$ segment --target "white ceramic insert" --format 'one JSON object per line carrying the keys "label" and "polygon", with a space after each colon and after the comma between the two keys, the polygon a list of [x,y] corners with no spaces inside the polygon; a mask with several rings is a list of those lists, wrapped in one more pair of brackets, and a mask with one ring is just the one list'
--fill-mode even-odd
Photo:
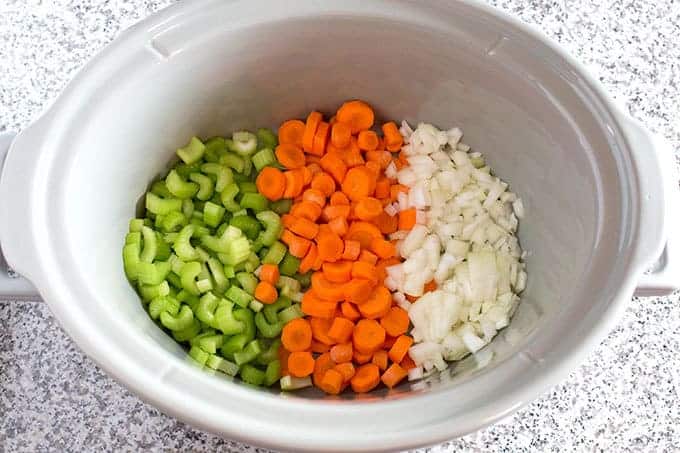
{"label": "white ceramic insert", "polygon": [[[670,150],[616,108],[585,70],[542,35],[498,11],[473,2],[359,1],[205,1],[179,3],[132,27],[91,61],[40,119],[14,138],[7,154],[0,182],[0,242],[8,263],[31,282],[78,345],[106,371],[144,399],[182,420],[234,439],[279,449],[316,451],[391,450],[431,444],[473,431],[511,413],[563,378],[606,334],[637,287],[640,294],[663,294],[677,286],[677,242],[667,240],[678,198]],[[194,134],[207,136],[278,123],[319,108],[330,114],[344,99],[361,98],[375,106],[378,118],[431,122],[441,127],[460,126],[466,142],[487,156],[491,166],[524,200],[527,215],[520,225],[520,242],[528,252],[528,286],[512,323],[484,351],[436,377],[357,400],[326,399],[314,392],[286,395],[256,390],[195,368],[178,345],[152,323],[124,276],[120,256],[127,224],[150,180],[164,171],[175,150]],[[32,286],[3,278],[0,282],[1,293],[29,297]],[[653,274],[641,273],[662,255]]]}

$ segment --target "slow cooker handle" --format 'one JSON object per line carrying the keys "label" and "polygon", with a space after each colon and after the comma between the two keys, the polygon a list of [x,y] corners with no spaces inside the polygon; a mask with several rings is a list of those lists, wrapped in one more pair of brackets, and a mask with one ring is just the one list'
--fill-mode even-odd
{"label": "slow cooker handle", "polygon": [[[680,194],[674,156],[670,144],[665,140],[651,133],[636,120],[625,114],[621,114],[627,127],[626,133],[641,170],[639,176],[642,204],[641,229],[645,246],[651,248],[660,244],[660,252],[651,258],[657,261],[639,278],[635,293],[636,296],[657,296],[668,295],[680,288]],[[656,211],[651,210],[654,198],[658,199],[661,195],[663,197],[662,216]],[[658,185],[662,187],[661,194],[652,185]],[[641,253],[648,254],[653,252],[643,249]],[[658,164],[658,168],[647,171]],[[643,205],[649,201],[649,206]]]}
{"label": "slow cooker handle", "polygon": [[[2,244],[0,244],[0,299],[15,300],[27,299],[32,300],[40,299],[40,295],[31,283],[17,274],[9,268],[2,254]],[[0,178],[4,171],[4,164],[5,158],[14,140],[16,134],[12,132],[2,132],[0,135],[0,171]],[[8,200],[0,200],[1,204]]]}

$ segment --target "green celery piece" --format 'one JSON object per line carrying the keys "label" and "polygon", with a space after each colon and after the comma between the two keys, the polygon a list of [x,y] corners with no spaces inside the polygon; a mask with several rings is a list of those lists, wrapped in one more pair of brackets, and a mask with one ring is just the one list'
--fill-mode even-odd
{"label": "green celery piece", "polygon": [[224,299],[221,299],[215,312],[214,317],[214,323],[215,327],[226,335],[233,335],[242,333],[245,329],[245,323],[235,318],[234,313],[234,304],[228,300]]}
{"label": "green celery piece", "polygon": [[198,319],[211,327],[215,327],[215,312],[217,308],[218,304],[220,300],[213,293],[209,292],[200,297],[198,305],[196,308],[195,314]]}
{"label": "green celery piece", "polygon": [[[183,289],[177,293],[176,298],[179,301],[185,303],[195,312],[197,309],[200,300],[198,296],[194,295]],[[178,288],[182,287],[180,285]]]}
{"label": "green celery piece", "polygon": [[130,233],[141,232],[141,229],[144,225],[144,219],[140,219],[134,218],[129,221],[129,231]]}
{"label": "green celery piece", "polygon": [[271,304],[265,306],[263,310],[264,315],[267,321],[271,324],[277,323],[279,321],[278,312],[291,306],[292,303],[290,299],[284,296],[280,296],[275,303]]}
{"label": "green celery piece", "polygon": [[166,296],[170,293],[170,289],[168,281],[164,281],[157,285],[139,285],[139,293],[143,300],[148,301],[160,297]]}
{"label": "green celery piece", "polygon": [[198,346],[203,350],[211,354],[215,354],[220,347],[221,347],[224,342],[224,336],[217,334],[215,335],[211,335],[203,337],[198,341]]}
{"label": "green celery piece", "polygon": [[239,186],[235,183],[229,183],[224,189],[221,193],[221,201],[224,207],[229,211],[233,213],[241,209],[240,205],[235,201],[235,197],[239,192]]}
{"label": "green celery piece", "polygon": [[212,369],[220,371],[230,376],[236,376],[239,370],[239,366],[234,363],[216,355],[210,355],[206,362],[206,366]]}
{"label": "green celery piece", "polygon": [[304,314],[301,309],[300,304],[294,304],[289,307],[280,311],[278,315],[279,322],[284,325],[294,319],[300,318],[304,316]]}
{"label": "green celery piece", "polygon": [[149,314],[151,318],[155,320],[159,318],[162,313],[169,313],[173,315],[178,315],[180,308],[180,303],[175,299],[169,296],[164,296],[153,299],[150,303],[148,307]]}
{"label": "green celery piece", "polygon": [[253,164],[255,168],[259,173],[262,169],[267,166],[276,164],[276,158],[274,152],[269,148],[264,148],[259,151],[253,155],[251,159]]}
{"label": "green celery piece", "polygon": [[214,163],[206,163],[201,166],[201,171],[209,175],[214,175],[216,180],[214,188],[216,192],[221,193],[227,185],[233,183],[233,174],[232,170],[228,167],[220,164]]}
{"label": "green celery piece", "polygon": [[180,162],[173,168],[183,179],[187,179],[190,174],[195,172],[200,171],[200,162],[194,163],[189,165],[182,162]]}
{"label": "green celery piece", "polygon": [[257,136],[251,132],[245,131],[238,131],[233,133],[232,137],[232,141],[230,145],[230,150],[241,156],[249,156],[253,154],[257,149]]}
{"label": "green celery piece", "polygon": [[194,316],[191,308],[186,305],[183,305],[176,316],[168,312],[161,312],[160,317],[161,323],[167,328],[172,331],[180,331],[189,328],[193,324]]}
{"label": "green celery piece", "polygon": [[270,209],[276,213],[282,215],[289,212],[292,205],[292,199],[281,199],[270,203]]}
{"label": "green celery piece", "polygon": [[247,215],[241,215],[232,217],[229,224],[238,228],[245,234],[245,236],[254,241],[258,236],[262,228],[260,223],[254,218]]}
{"label": "green celery piece", "polygon": [[225,212],[225,208],[219,205],[215,204],[211,202],[206,202],[203,212],[203,219],[206,224],[211,227],[217,227],[220,223],[223,217]]}
{"label": "green celery piece", "polygon": [[279,382],[282,391],[290,391],[297,390],[308,387],[312,386],[312,381],[309,376],[302,378],[298,378],[291,376],[282,376]]}
{"label": "green celery piece", "polygon": [[190,180],[198,183],[199,189],[195,196],[197,198],[202,201],[209,200],[213,196],[214,188],[214,184],[212,180],[207,176],[203,174],[199,173],[192,173],[189,177]]}
{"label": "green celery piece", "polygon": [[179,275],[171,271],[172,272],[169,272],[166,278],[168,283],[174,287],[175,288],[180,288],[182,287],[181,282]]}
{"label": "green celery piece", "polygon": [[141,284],[156,285],[161,283],[166,277],[170,270],[170,264],[166,261],[159,261],[154,263],[139,262],[137,265],[137,278]]}
{"label": "green celery piece", "polygon": [[266,365],[271,362],[278,359],[279,355],[279,350],[281,346],[281,340],[277,338],[270,342],[267,340],[261,340],[261,346],[263,346],[262,342],[263,343],[269,342],[269,346],[264,346],[265,348],[258,356],[255,360],[255,363],[259,365]]}
{"label": "green celery piece", "polygon": [[240,207],[250,209],[257,213],[267,210],[269,206],[268,200],[262,195],[258,193],[253,193],[245,192],[241,198],[240,203]]}
{"label": "green celery piece", "polygon": [[244,169],[245,163],[245,159],[231,152],[228,152],[220,156],[220,160],[219,163],[228,167],[232,169],[238,173],[242,173]]}
{"label": "green celery piece", "polygon": [[186,262],[198,259],[198,254],[195,248],[191,245],[190,240],[195,233],[196,227],[193,225],[187,225],[180,231],[173,245],[174,251],[181,260]]}
{"label": "green celery piece", "polygon": [[160,180],[153,183],[151,187],[150,192],[162,198],[171,198],[172,196],[167,187],[165,181]]}
{"label": "green celery piece", "polygon": [[194,210],[194,204],[192,200],[183,200],[182,205],[182,212],[187,220],[187,221],[192,218]]}
{"label": "green celery piece", "polygon": [[228,338],[220,349],[220,353],[227,359],[233,359],[233,354],[237,352],[242,351],[246,344],[255,338],[256,328],[252,311],[248,309],[238,309],[233,312],[234,318],[240,321],[244,324],[244,328],[243,332]]}
{"label": "green celery piece", "polygon": [[254,299],[249,303],[248,309],[249,308],[254,312],[256,313],[261,311],[264,307],[264,304]]}
{"label": "green celery piece", "polygon": [[226,152],[226,140],[222,137],[212,137],[205,142],[205,148],[204,159],[208,162],[212,163],[219,162],[220,156]]}
{"label": "green celery piece", "polygon": [[283,327],[283,323],[277,320],[277,322],[273,323],[268,322],[265,316],[261,311],[255,314],[254,318],[256,326],[261,335],[265,338],[273,338],[279,336]]}
{"label": "green celery piece", "polygon": [[288,287],[292,292],[297,292],[301,290],[301,284],[295,279],[289,276],[281,275],[275,286],[279,289],[282,289]]}
{"label": "green celery piece", "polygon": [[243,194],[249,193],[256,194],[258,193],[257,187],[255,183],[249,180],[245,181],[243,181],[238,183],[240,192]]}
{"label": "green celery piece", "polygon": [[201,366],[205,365],[210,355],[210,354],[204,351],[198,346],[192,346],[189,351],[189,356],[197,362]]}
{"label": "green celery piece", "polygon": [[205,145],[198,138],[194,136],[191,139],[188,145],[183,148],[177,149],[177,155],[187,164],[192,164],[199,161],[202,158],[205,151]]}
{"label": "green celery piece", "polygon": [[211,257],[207,260],[208,267],[215,284],[215,289],[219,294],[223,294],[226,290],[229,283],[224,271],[224,267],[221,262],[215,258]]}
{"label": "green celery piece", "polygon": [[285,255],[287,251],[286,246],[282,243],[278,241],[274,241],[271,245],[267,253],[262,260],[262,264],[272,264],[277,265],[281,262]]}
{"label": "green celery piece", "polygon": [[156,215],[166,215],[174,211],[180,211],[182,207],[182,200],[175,198],[162,198],[149,191],[146,195],[145,206],[148,211]]}
{"label": "green celery piece", "polygon": [[242,173],[250,179],[252,178],[253,164],[251,159],[247,157],[244,157],[244,162],[243,160],[244,166],[243,171]]}
{"label": "green celery piece", "polygon": [[251,252],[248,257],[245,263],[244,270],[251,273],[255,271],[259,266],[260,264],[260,260],[256,253]]}
{"label": "green celery piece", "polygon": [[240,184],[244,182],[252,182],[250,176],[246,175],[242,173],[235,173],[234,176],[234,182],[238,184]]}
{"label": "green celery piece", "polygon": [[198,335],[201,329],[201,325],[199,321],[194,318],[193,322],[185,329],[181,330],[172,331],[172,334],[176,341],[181,342],[191,341],[190,340]]}
{"label": "green celery piece", "polygon": [[168,260],[172,253],[170,246],[159,232],[155,232],[156,238],[156,245],[157,243],[156,249],[155,260],[165,261]]}
{"label": "green celery piece", "polygon": [[126,244],[123,248],[123,258],[124,270],[126,275],[129,280],[134,281],[138,279],[138,268],[140,263],[141,245],[140,243],[132,243]]}
{"label": "green celery piece", "polygon": [[293,276],[297,271],[300,265],[301,260],[293,256],[287,252],[283,259],[279,265],[279,270],[281,275],[288,276]]}
{"label": "green celery piece", "polygon": [[142,230],[134,232],[130,232],[126,234],[125,241],[125,245],[131,244],[135,243],[141,246],[142,236],[141,231]]}
{"label": "green celery piece", "polygon": [[261,128],[257,130],[257,145],[259,150],[266,148],[275,149],[278,144],[278,140],[276,135],[271,129],[265,128]]}
{"label": "green celery piece", "polygon": [[196,195],[199,190],[199,185],[194,182],[188,182],[183,179],[176,170],[172,169],[168,174],[165,181],[168,189],[174,197],[181,199],[188,199]]}
{"label": "green celery piece", "polygon": [[268,210],[266,211],[258,212],[255,217],[265,226],[265,230],[260,235],[261,242],[266,246],[272,246],[280,236],[283,230],[283,226],[279,215],[272,211]]}
{"label": "green celery piece", "polygon": [[253,299],[251,295],[243,289],[235,286],[232,286],[226,291],[225,296],[226,298],[235,303],[241,307],[247,307],[251,300]]}
{"label": "green celery piece", "polygon": [[263,383],[266,386],[271,386],[279,380],[281,376],[281,364],[279,360],[274,360],[268,363],[267,366]]}
{"label": "green celery piece", "polygon": [[189,222],[187,218],[182,212],[177,211],[173,211],[164,217],[160,227],[162,231],[166,233],[178,231]]}
{"label": "green celery piece", "polygon": [[256,386],[260,386],[264,383],[266,376],[265,372],[249,364],[241,366],[240,373],[241,379],[246,383]]}
{"label": "green celery piece", "polygon": [[254,274],[247,272],[238,272],[235,276],[239,283],[242,289],[244,290],[252,296],[258,283],[258,279]]}
{"label": "green celery piece", "polygon": [[295,275],[295,279],[299,281],[302,288],[306,288],[310,286],[311,284],[311,272],[308,272],[304,274],[299,274],[299,273]]}
{"label": "green celery piece", "polygon": [[237,365],[241,366],[254,360],[262,351],[260,345],[259,340],[255,339],[250,342],[244,347],[242,351],[234,353],[234,359]]}
{"label": "green celery piece", "polygon": [[197,261],[191,261],[185,263],[180,273],[180,277],[182,284],[183,289],[191,294],[195,295],[199,295],[200,291],[196,284],[196,280],[198,276],[202,271],[201,264]]}

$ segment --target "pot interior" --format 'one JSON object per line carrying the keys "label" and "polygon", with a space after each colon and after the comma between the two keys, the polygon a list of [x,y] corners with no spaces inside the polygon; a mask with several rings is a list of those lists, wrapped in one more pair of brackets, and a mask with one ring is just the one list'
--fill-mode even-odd
{"label": "pot interior", "polygon": [[[128,223],[151,180],[165,171],[176,150],[195,134],[204,138],[263,126],[276,127],[284,118],[303,117],[314,108],[330,114],[346,99],[361,98],[374,106],[379,120],[429,121],[442,128],[460,126],[465,133],[463,141],[485,155],[493,170],[524,200],[526,216],[520,223],[520,242],[527,253],[528,284],[513,320],[487,348],[425,381],[403,384],[396,392],[375,394],[379,399],[455,388],[475,375],[492,372],[505,361],[526,361],[526,367],[535,366],[578,335],[582,319],[606,309],[612,288],[621,277],[608,264],[615,262],[624,235],[620,162],[612,138],[613,132],[579,72],[548,47],[506,23],[462,4],[423,8],[404,2],[399,15],[383,12],[355,14],[349,9],[329,10],[326,14],[286,13],[278,8],[259,13],[246,6],[238,18],[230,18],[228,5],[213,8],[210,15],[181,17],[151,33],[147,45],[112,49],[112,57],[89,69],[97,74],[96,88],[83,98],[79,122],[69,130],[63,177],[63,202],[54,208],[61,216],[74,274],[89,290],[89,300],[75,301],[97,314],[87,321],[103,331],[114,328],[118,335],[139,343],[139,359],[187,368],[185,352],[152,322],[123,274],[121,251]],[[317,398],[322,395],[310,390],[295,396]]]}

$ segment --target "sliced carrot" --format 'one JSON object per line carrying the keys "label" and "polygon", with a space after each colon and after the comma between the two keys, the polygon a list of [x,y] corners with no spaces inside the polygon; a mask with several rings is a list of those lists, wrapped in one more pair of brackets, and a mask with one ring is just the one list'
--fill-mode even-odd
{"label": "sliced carrot", "polygon": [[341,237],[344,237],[348,230],[348,225],[347,220],[343,217],[337,217],[332,219],[328,222],[328,226],[330,227],[332,231]]}
{"label": "sliced carrot", "polygon": [[318,156],[311,154],[307,154],[306,158],[306,162],[311,165],[318,165],[320,158],[320,156]]}
{"label": "sliced carrot", "polygon": [[298,196],[302,191],[304,184],[304,177],[300,171],[294,170],[290,170],[283,173],[286,180],[286,186],[285,190],[283,194],[283,198],[293,198]]}
{"label": "sliced carrot", "polygon": [[365,393],[374,389],[380,383],[380,370],[376,365],[371,363],[372,364],[366,364],[359,367],[350,381],[352,389],[357,393]]}
{"label": "sliced carrot", "polygon": [[[339,372],[343,377],[343,382],[345,383],[349,382],[354,375],[356,371],[355,366],[349,361],[345,361],[347,362],[337,364],[333,369]],[[350,355],[350,360],[352,358]]]}
{"label": "sliced carrot", "polygon": [[292,376],[299,377],[306,377],[313,373],[315,362],[311,353],[306,351],[298,351],[296,352],[292,352],[288,358],[288,370]]}
{"label": "sliced carrot", "polygon": [[302,146],[304,151],[310,153],[313,151],[314,139],[319,125],[323,118],[321,113],[314,111],[312,111],[307,118],[303,134],[302,141]]}
{"label": "sliced carrot", "polygon": [[374,290],[368,299],[363,303],[358,306],[360,312],[366,319],[378,319],[388,314],[392,303],[392,297],[390,292],[384,285],[379,285]]}
{"label": "sliced carrot", "polygon": [[374,194],[376,198],[381,199],[388,199],[390,196],[390,190],[391,184],[388,178],[382,177],[377,180],[375,189]]}
{"label": "sliced carrot", "polygon": [[[353,342],[354,348],[363,353],[371,353],[382,347],[385,340],[385,330],[378,322],[372,319],[360,319],[354,327],[353,336]],[[361,311],[361,306],[358,307]]]}
{"label": "sliced carrot", "polygon": [[344,299],[344,284],[331,282],[325,276],[322,272],[316,272],[312,274],[311,281],[311,286],[315,293],[320,299],[332,302],[338,302]]}
{"label": "sliced carrot", "polygon": [[333,177],[338,184],[341,184],[347,171],[347,167],[344,161],[337,155],[333,153],[327,153],[321,158],[320,163],[321,167],[329,174]]}
{"label": "sliced carrot", "polygon": [[312,243],[309,240],[296,235],[296,234],[286,229],[280,237],[281,241],[285,243],[288,247],[289,253],[297,258],[303,258],[307,253]]}
{"label": "sliced carrot", "polygon": [[374,351],[371,362],[376,365],[379,369],[383,371],[387,369],[388,361],[388,355],[386,351],[382,349],[375,352]]}
{"label": "sliced carrot", "polygon": [[322,212],[322,208],[317,203],[305,200],[293,204],[289,214],[293,216],[307,219],[315,223],[320,216]]}
{"label": "sliced carrot", "polygon": [[351,137],[351,129],[348,125],[344,123],[340,123],[336,122],[332,127],[331,136],[331,141],[334,146],[338,148],[344,148],[349,146]]}
{"label": "sliced carrot", "polygon": [[314,137],[312,149],[311,153],[317,156],[321,156],[325,153],[328,140],[329,136],[330,128],[328,122],[321,121],[318,126],[317,130]]}
{"label": "sliced carrot", "polygon": [[275,286],[280,276],[279,267],[273,264],[263,264],[260,268],[259,278],[261,281],[265,281]]}
{"label": "sliced carrot", "polygon": [[310,169],[306,166],[303,167],[299,169],[303,177],[303,187],[308,185],[312,182],[311,181],[313,175]]}
{"label": "sliced carrot", "polygon": [[330,197],[329,204],[333,206],[340,205],[350,205],[350,201],[344,193],[340,191],[335,191]]}
{"label": "sliced carrot", "polygon": [[319,387],[321,389],[325,392],[332,395],[337,395],[342,391],[342,387],[344,380],[343,375],[338,371],[334,369],[328,369],[324,374],[321,380]]}
{"label": "sliced carrot", "polygon": [[341,237],[331,231],[327,233],[318,233],[316,240],[319,257],[324,261],[328,261],[333,262],[339,260],[343,254],[344,244]]}
{"label": "sliced carrot", "polygon": [[326,195],[317,189],[309,188],[303,192],[303,201],[306,201],[315,203],[322,208],[326,205]]}
{"label": "sliced carrot", "polygon": [[355,147],[351,147],[342,154],[342,158],[348,168],[351,168],[364,165],[365,161],[358,147],[354,148]]}
{"label": "sliced carrot", "polygon": [[316,174],[320,172],[322,172],[322,170],[320,166],[317,161],[313,162],[310,162],[310,161],[318,158],[315,156],[308,156],[307,158],[308,164],[306,168],[310,171],[312,177]]}
{"label": "sliced carrot", "polygon": [[280,164],[289,169],[295,169],[305,167],[305,156],[301,148],[293,144],[279,144],[274,151],[277,159]]}
{"label": "sliced carrot", "polygon": [[386,234],[390,234],[396,232],[398,229],[398,215],[390,216],[384,211],[372,222],[377,226],[381,233]]}
{"label": "sliced carrot", "polygon": [[396,256],[396,246],[391,242],[381,238],[376,238],[371,242],[370,249],[375,254],[382,259],[390,258]]}
{"label": "sliced carrot", "polygon": [[317,248],[315,244],[311,244],[309,249],[307,253],[301,261],[299,267],[298,272],[303,274],[307,272],[312,269],[316,261],[317,257]]}
{"label": "sliced carrot", "polygon": [[380,164],[374,161],[367,161],[364,166],[369,173],[373,176],[374,180],[374,184],[373,189],[375,186],[375,182],[379,176],[381,172],[381,169]]}
{"label": "sliced carrot", "polygon": [[286,350],[282,345],[278,350],[278,358],[280,362],[281,370],[281,375],[284,376],[289,375],[288,368],[287,369],[288,358],[290,354],[290,352]]}
{"label": "sliced carrot", "polygon": [[393,363],[383,374],[381,378],[382,382],[390,389],[394,387],[408,375],[408,371],[402,368],[399,364]]}
{"label": "sliced carrot", "polygon": [[375,189],[376,179],[374,175],[364,166],[357,166],[348,170],[342,183],[342,190],[348,197],[351,201],[357,201],[365,197],[372,196]]}
{"label": "sliced carrot", "polygon": [[352,279],[344,285],[344,296],[346,300],[359,305],[365,303],[371,295],[373,288],[373,284],[370,280],[362,279]]}
{"label": "sliced carrot", "polygon": [[273,167],[267,166],[261,170],[256,179],[256,185],[259,193],[260,193],[268,199],[274,201],[281,199],[286,188],[286,178],[281,171]]}
{"label": "sliced carrot", "polygon": [[274,285],[268,282],[264,281],[260,281],[256,287],[254,294],[255,298],[262,303],[266,304],[270,304],[275,302],[278,297],[278,293]]}
{"label": "sliced carrot", "polygon": [[398,200],[398,195],[399,193],[403,193],[408,194],[408,187],[400,184],[393,184],[390,188],[390,198],[393,202]]}
{"label": "sliced carrot", "polygon": [[328,332],[328,336],[333,340],[338,343],[344,343],[350,340],[353,333],[354,323],[351,321],[342,317],[335,317],[332,324]]}
{"label": "sliced carrot", "polygon": [[348,302],[343,302],[340,304],[341,310],[341,314],[346,318],[352,321],[358,320],[361,316],[360,312],[356,308],[352,303]]}
{"label": "sliced carrot", "polygon": [[408,331],[409,323],[409,317],[407,312],[401,308],[396,306],[389,308],[389,312],[380,319],[380,323],[386,331],[388,335],[396,337],[405,333]]}
{"label": "sliced carrot", "polygon": [[[337,307],[337,302],[328,301],[321,298],[316,295],[313,289],[306,291],[303,296],[301,305],[301,309],[304,314],[317,318],[330,319],[335,315],[335,311]],[[317,338],[318,340],[323,342],[321,339]]]}
{"label": "sliced carrot", "polygon": [[424,287],[424,291],[425,293],[430,292],[436,290],[438,286],[435,280],[432,280],[427,283],[426,283]]}
{"label": "sliced carrot", "polygon": [[309,323],[306,319],[300,318],[289,321],[283,328],[281,336],[281,341],[284,347],[289,351],[293,352],[300,351],[304,351],[311,347],[312,340],[312,331]]}
{"label": "sliced carrot", "polygon": [[315,340],[312,340],[310,348],[310,351],[314,353],[318,353],[320,354],[325,353],[330,351],[330,346],[328,345]]}
{"label": "sliced carrot", "polygon": [[373,125],[374,121],[374,113],[371,107],[363,101],[357,100],[346,102],[336,112],[337,121],[341,123],[346,123],[350,128],[352,134],[356,134],[361,131],[370,129]]}
{"label": "sliced carrot", "polygon": [[320,387],[321,382],[325,373],[329,370],[334,368],[336,364],[333,361],[330,356],[330,353],[326,352],[321,354],[316,360],[314,365],[313,376],[313,381],[315,386]]}
{"label": "sliced carrot", "polygon": [[335,181],[332,176],[324,172],[320,172],[313,176],[311,184],[311,188],[318,190],[322,193],[328,198],[335,190],[336,185]]}
{"label": "sliced carrot", "polygon": [[374,224],[363,221],[353,221],[350,225],[345,239],[355,240],[361,243],[361,248],[368,249],[374,239],[383,237],[381,232]]}
{"label": "sliced carrot", "polygon": [[362,353],[355,349],[354,348],[353,361],[359,364],[364,364],[370,362],[372,358],[372,352],[370,353]]}
{"label": "sliced carrot", "polygon": [[378,280],[377,279],[377,274],[376,267],[372,263],[364,261],[356,261],[352,263],[351,272],[351,278],[359,278],[368,280],[376,284]]}
{"label": "sliced carrot", "polygon": [[399,363],[401,367],[407,370],[407,371],[416,367],[416,365],[412,358],[411,359],[410,355],[406,354],[400,363]]}
{"label": "sliced carrot", "polygon": [[295,220],[297,218],[289,213],[281,216],[281,220],[282,224],[285,228],[289,228]]}
{"label": "sliced carrot", "polygon": [[322,219],[328,222],[329,221],[336,218],[341,217],[347,219],[350,213],[350,205],[327,205],[322,211]]}
{"label": "sliced carrot", "polygon": [[361,249],[361,245],[359,241],[353,240],[347,240],[347,238],[344,242],[344,246],[342,258],[346,260],[356,260],[360,254]]}
{"label": "sliced carrot", "polygon": [[410,208],[405,210],[400,211],[398,215],[399,219],[398,226],[400,230],[408,230],[412,229],[416,222],[416,208]]}
{"label": "sliced carrot", "polygon": [[345,283],[351,279],[351,274],[353,263],[349,261],[340,261],[333,263],[327,262],[322,265],[322,270],[324,275],[328,281],[335,283]]}
{"label": "sliced carrot", "polygon": [[383,346],[384,349],[389,350],[393,345],[396,341],[397,337],[390,336],[389,333],[386,337],[386,339]]}
{"label": "sliced carrot", "polygon": [[334,362],[339,363],[348,362],[352,360],[353,354],[353,347],[351,341],[346,343],[336,344],[330,348],[331,359],[332,358]]}
{"label": "sliced carrot", "polygon": [[314,239],[318,233],[319,227],[316,223],[306,218],[302,217],[296,217],[289,229],[294,233],[304,238],[309,239]]}
{"label": "sliced carrot", "polygon": [[403,138],[400,133],[397,126],[394,122],[384,123],[382,127],[386,149],[390,151],[398,151],[401,147],[403,143]]}
{"label": "sliced carrot", "polygon": [[407,355],[409,349],[414,341],[411,337],[404,335],[400,335],[390,349],[388,353],[391,360],[396,363],[401,363]]}
{"label": "sliced carrot", "polygon": [[365,197],[360,199],[359,199],[354,207],[356,216],[362,220],[371,221],[378,217],[383,211],[382,203],[377,199],[373,197]]}
{"label": "sliced carrot", "polygon": [[278,131],[278,140],[280,144],[292,144],[302,148],[302,140],[305,129],[305,123],[296,119],[288,120],[282,123]]}
{"label": "sliced carrot", "polygon": [[369,130],[363,130],[359,132],[357,139],[357,143],[360,149],[366,151],[371,151],[376,149],[379,143],[378,135],[374,132]]}
{"label": "sliced carrot", "polygon": [[370,161],[375,162],[379,165],[382,170],[386,169],[392,161],[392,154],[388,151],[372,150],[374,151],[367,151],[365,155],[367,160]]}

